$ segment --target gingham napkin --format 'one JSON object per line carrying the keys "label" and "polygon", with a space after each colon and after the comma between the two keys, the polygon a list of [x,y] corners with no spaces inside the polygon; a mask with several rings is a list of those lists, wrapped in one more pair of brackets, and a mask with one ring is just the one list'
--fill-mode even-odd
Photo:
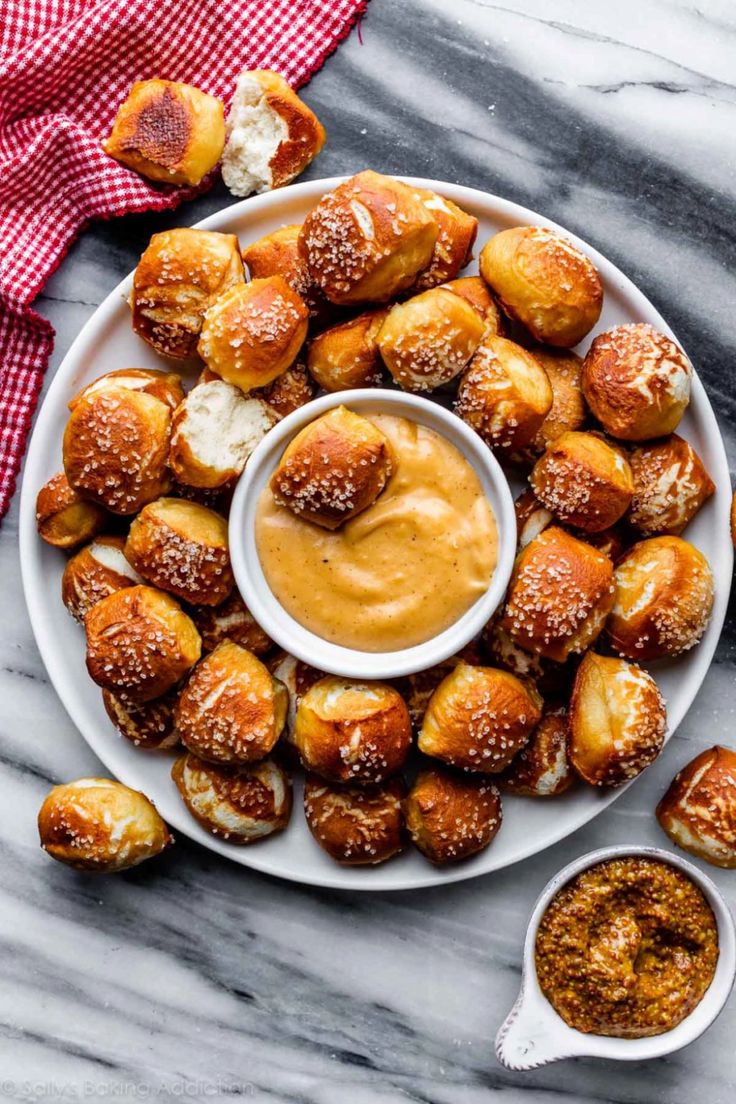
{"label": "gingham napkin", "polygon": [[6,513],[15,485],[42,379],[53,345],[53,328],[29,306],[66,254],[71,242],[90,219],[136,212],[169,209],[196,190],[151,184],[106,156],[99,145],[133,81],[155,77],[184,81],[228,101],[237,75],[244,68],[274,68],[296,88],[306,82],[364,11],[365,0],[0,0],[0,518]]}

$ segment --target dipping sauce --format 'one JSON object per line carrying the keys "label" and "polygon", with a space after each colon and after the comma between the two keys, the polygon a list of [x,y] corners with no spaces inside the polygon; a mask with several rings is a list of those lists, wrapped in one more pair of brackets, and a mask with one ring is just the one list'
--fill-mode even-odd
{"label": "dipping sauce", "polygon": [[275,503],[270,487],[263,490],[257,507],[256,540],[260,563],[273,594],[292,617],[320,637],[343,646],[373,652],[393,651],[428,641],[458,620],[488,588],[496,565],[498,538],[494,516],[474,469],[451,443],[432,430],[404,418],[387,415],[367,416],[389,439],[396,460],[394,473],[376,503],[335,531],[324,530]]}
{"label": "dipping sauce", "polygon": [[719,953],[717,927],[713,912],[699,888],[682,872],[662,861],[631,857],[603,862],[581,873],[555,895],[542,918],[536,940],[536,970],[543,993],[566,1023],[579,1031],[600,1035],[636,1038],[661,1034],[675,1027],[697,1006],[713,979]]}

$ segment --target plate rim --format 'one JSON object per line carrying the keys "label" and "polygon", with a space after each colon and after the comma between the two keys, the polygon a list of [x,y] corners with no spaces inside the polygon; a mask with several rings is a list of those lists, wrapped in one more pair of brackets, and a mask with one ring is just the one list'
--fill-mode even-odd
{"label": "plate rim", "polygon": [[[109,765],[106,755],[108,735],[87,732],[72,688],[58,662],[58,655],[46,627],[47,615],[33,585],[34,546],[38,540],[35,521],[35,500],[39,484],[33,478],[36,468],[42,467],[41,444],[44,424],[52,418],[57,398],[74,385],[74,369],[80,356],[119,309],[131,286],[132,271],[108,293],[79,331],[60,364],[37,411],[26,454],[19,508],[19,545],[23,591],[35,642],[53,689],[79,733],[107,770],[125,784],[137,789],[139,782]],[[397,892],[441,886],[495,873],[538,854],[566,838],[598,816],[625,792],[633,782],[601,795],[600,805],[583,807],[573,822],[556,831],[551,817],[551,831],[541,846],[534,844],[503,863],[493,863],[493,847],[482,853],[487,863],[436,868],[427,863],[427,871],[380,885],[364,877],[366,870],[335,865],[334,873],[315,871],[302,877],[278,870],[278,864],[258,856],[258,847],[240,847],[204,833],[190,818],[184,803],[173,817],[167,809],[166,820],[181,834],[242,866],[295,884],[363,892]],[[719,470],[711,470],[716,485],[715,528],[724,534],[723,547],[718,549],[718,565],[712,565],[717,585],[713,612],[705,637],[689,657],[692,666],[686,678],[692,689],[685,696],[688,700],[668,715],[667,743],[692,706],[711,665],[726,617],[733,567],[733,548],[728,537],[729,496],[719,489],[724,484],[730,488],[730,475],[723,437],[705,388],[694,370],[691,401],[713,439]],[[561,233],[589,255],[609,284],[615,285],[653,325],[678,341],[672,329],[640,288],[611,261],[583,239],[555,221],[503,197],[475,188],[435,179],[392,174],[408,184],[441,192],[460,205],[492,207],[495,215],[522,225],[545,225]],[[287,204],[290,198],[317,198],[351,176],[347,174],[303,182],[227,205],[194,224],[194,228],[229,231],[228,224],[250,213],[264,214]]]}

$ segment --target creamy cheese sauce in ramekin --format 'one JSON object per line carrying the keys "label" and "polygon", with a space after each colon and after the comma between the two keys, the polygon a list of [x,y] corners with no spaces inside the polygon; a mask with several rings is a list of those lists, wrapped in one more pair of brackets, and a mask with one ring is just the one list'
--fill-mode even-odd
{"label": "creamy cheese sauce in ramekin", "polygon": [[284,608],[298,623],[329,642],[369,652],[390,652],[428,641],[457,621],[488,590],[498,557],[498,534],[494,516],[474,468],[451,443],[431,429],[404,418],[390,415],[368,415],[369,419],[388,437],[396,459],[394,472],[375,504],[335,531],[324,530],[276,504],[268,486],[261,492],[256,515],[256,539],[259,559],[269,587]]}

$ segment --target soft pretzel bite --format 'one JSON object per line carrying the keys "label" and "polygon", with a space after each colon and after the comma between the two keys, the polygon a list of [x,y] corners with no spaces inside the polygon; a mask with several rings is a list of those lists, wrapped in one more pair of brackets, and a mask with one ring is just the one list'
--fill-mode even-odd
{"label": "soft pretzel bite", "polygon": [[202,639],[202,648],[204,652],[211,652],[225,640],[229,640],[259,657],[267,653],[274,646],[272,640],[258,624],[243,600],[238,590],[234,589],[224,601],[216,606],[195,606],[191,608],[190,615]]}
{"label": "soft pretzel bite", "polygon": [[476,664],[481,662],[480,650],[475,642],[471,642],[459,654],[452,656],[430,668],[393,680],[393,684],[400,693],[408,708],[413,727],[419,728],[432,695],[444,678],[461,662]]}
{"label": "soft pretzel bite", "polygon": [[168,491],[171,483],[167,463],[169,446],[171,414],[168,404],[144,391],[115,386],[84,395],[75,402],[63,436],[63,464],[69,484],[82,495],[93,500],[114,514],[128,515],[137,513],[144,505]]}
{"label": "soft pretzel bite", "polygon": [[478,220],[448,199],[430,190],[416,188],[415,194],[437,224],[438,233],[429,264],[418,276],[413,289],[418,292],[433,288],[457,277],[460,271],[470,262],[478,228]]}
{"label": "soft pretzel bite", "polygon": [[632,472],[623,450],[594,433],[571,431],[562,434],[550,445],[536,463],[530,477],[530,484],[537,498],[561,521],[587,532],[599,532],[610,527],[623,517],[631,504],[634,488]]}
{"label": "soft pretzel bite", "polygon": [[502,819],[501,799],[498,789],[488,779],[459,776],[449,771],[434,767],[420,770],[403,804],[406,825],[414,844],[431,863],[442,865],[460,861],[480,852],[490,844],[500,828]]}
{"label": "soft pretzel bite", "polygon": [[292,793],[290,781],[284,769],[271,758],[255,763],[226,766],[206,761],[188,751],[174,762],[171,775],[189,812],[210,833],[231,843],[239,845],[250,844],[279,832],[287,826],[292,808]]}
{"label": "soft pretzel bite", "polygon": [[434,287],[390,309],[377,337],[378,349],[395,382],[408,391],[432,391],[449,382],[459,375],[475,352],[484,334],[485,326],[479,314],[464,299],[442,287]]}
{"label": "soft pretzel bite", "polygon": [[110,779],[91,777],[53,787],[44,801],[38,815],[38,829],[42,848],[54,859],[83,872],[108,874],[127,869],[161,853],[173,840],[164,822],[149,799],[141,793]]}
{"label": "soft pretzel bite", "polygon": [[109,390],[125,389],[129,391],[138,391],[157,399],[166,404],[172,413],[184,398],[181,376],[174,372],[169,372],[153,369],[126,368],[112,371],[99,377],[87,385],[68,402],[68,409],[73,412],[76,406],[82,401]]}
{"label": "soft pretzel bite", "polygon": [[314,113],[279,73],[268,69],[257,69],[240,72],[226,121],[227,139],[222,161],[223,180],[233,195],[246,196],[254,192],[260,193],[284,186],[301,173],[322,148],[326,136],[324,128]]}
{"label": "soft pretzel bite", "polygon": [[185,359],[195,354],[205,312],[215,299],[233,286],[244,283],[244,272],[236,235],[183,227],[154,234],[136,267],[129,299],[134,331],[161,355],[178,359]]}
{"label": "soft pretzel bite", "polygon": [[284,727],[288,704],[288,696],[285,688],[254,654],[226,639],[199,663],[183,689],[176,707],[176,724],[182,743],[196,755],[210,762],[234,765],[253,762],[266,757],[273,749]]}
{"label": "soft pretzel bite", "polygon": [[611,436],[630,441],[640,441],[667,435],[676,428],[690,400],[692,366],[682,350],[668,337],[647,324],[638,323],[619,326],[596,336],[584,360],[582,376],[583,393],[592,412]]}
{"label": "soft pretzel bite", "polygon": [[504,335],[504,323],[502,314],[495,299],[484,281],[478,275],[451,280],[440,286],[464,299],[481,317],[485,326],[484,335]]}
{"label": "soft pretzel bite", "polygon": [[36,504],[36,522],[39,535],[46,543],[61,549],[73,549],[96,536],[105,526],[107,515],[103,507],[86,499],[71,487],[64,472],[60,472],[46,482],[37,495]]}
{"label": "soft pretzel bite", "polygon": [[551,408],[553,395],[546,373],[534,356],[512,341],[500,336],[486,335],[471,360],[461,379],[455,412],[474,429],[490,447],[511,454],[527,446],[536,436]]}
{"label": "soft pretzel bite", "polygon": [[403,849],[403,821],[401,803],[404,787],[400,779],[393,778],[379,786],[337,785],[326,782],[315,775],[308,775],[304,787],[304,808],[307,825],[316,842],[336,861],[345,865],[375,865],[387,861]]}
{"label": "soft pretzel bite", "polygon": [[163,750],[178,746],[179,738],[175,723],[175,708],[179,693],[178,686],[161,697],[147,702],[136,702],[107,690],[103,690],[102,695],[103,704],[109,718],[120,734],[127,740],[136,746],[148,750]]}
{"label": "soft pretzel bite", "polygon": [[282,277],[305,302],[312,322],[319,323],[337,313],[335,308],[322,294],[312,277],[305,257],[299,249],[298,242],[301,224],[292,224],[281,227],[243,248],[242,257],[252,280],[278,276]]}
{"label": "soft pretzel bite", "polygon": [[225,140],[224,110],[221,101],[192,85],[168,80],[150,79],[133,83],[127,97],[119,107],[110,135],[101,144],[106,153],[129,168],[152,180],[169,184],[197,185],[215,166],[222,156]]}
{"label": "soft pretzel bite", "polygon": [[606,555],[556,526],[551,526],[530,542],[517,557],[499,626],[522,648],[558,662],[564,662],[571,654],[585,651],[600,634],[614,602],[613,565]]}
{"label": "soft pretzel bite", "polygon": [[161,696],[177,684],[196,662],[201,654],[201,641],[194,624],[171,595],[148,586],[136,585],[115,592],[97,602],[87,614],[85,620],[87,642],[86,665],[91,678],[100,686],[138,702],[146,702]]}
{"label": "soft pretzel bite", "polygon": [[368,420],[340,405],[310,423],[295,436],[285,450],[271,479],[270,486],[276,502],[298,516],[330,530],[334,530],[372,505],[387,483],[393,469],[393,458],[388,440],[382,432]]}
{"label": "soft pretzel bite", "polygon": [[533,684],[523,682],[508,671],[460,663],[442,681],[432,696],[426,710],[418,738],[418,747],[425,754],[462,769],[484,773],[498,773],[506,767],[524,744],[541,717],[541,699]]}
{"label": "soft pretzel bite", "polygon": [[386,308],[365,312],[350,320],[324,330],[309,342],[307,354],[307,366],[310,373],[321,387],[330,392],[335,392],[357,388],[377,386],[381,383],[383,367],[377,341],[378,335],[387,316]]}
{"label": "soft pretzel bite", "polygon": [[223,517],[207,507],[183,499],[161,498],[143,508],[132,524],[125,545],[125,557],[139,574],[151,584],[192,604],[216,606],[230,594],[234,585],[234,577],[230,563],[227,522]]}
{"label": "soft pretzel bite", "polygon": [[327,298],[338,305],[384,302],[411,286],[419,274],[430,263],[439,231],[438,224],[410,187],[389,177],[367,170],[352,177],[324,196],[306,217],[300,233],[299,245],[308,262],[311,274]]}
{"label": "soft pretzel bite", "polygon": [[643,536],[680,535],[703,504],[716,490],[700,458],[687,441],[674,434],[662,440],[644,444],[633,450],[629,457],[634,483],[634,492],[627,522]]}
{"label": "soft pretzel bite", "polygon": [[376,682],[364,682],[328,676],[314,683],[301,697],[296,710],[294,741],[305,768],[332,782],[366,784],[382,782],[402,768],[411,744],[411,723],[406,705],[396,690],[388,685]]}
{"label": "soft pretzel bite", "polygon": [[516,795],[534,797],[554,797],[566,791],[574,782],[574,774],[569,759],[567,748],[569,727],[567,713],[564,707],[557,706],[546,711],[526,744],[499,778],[500,785],[506,790]]}
{"label": "soft pretzel bite", "polygon": [[587,408],[582,391],[582,359],[570,350],[534,345],[529,350],[545,371],[552,390],[552,405],[539,430],[529,445],[513,458],[524,465],[530,465],[565,432],[583,429],[587,416]]}
{"label": "soft pretzel bite", "polygon": [[197,349],[209,370],[226,381],[239,387],[245,392],[268,385],[292,365],[307,335],[308,311],[306,304],[281,276],[273,276],[233,287],[218,298],[205,313]]}
{"label": "soft pretzel bite", "polygon": [[117,591],[144,581],[127,560],[124,551],[125,539],[117,534],[97,537],[68,560],[63,573],[61,586],[62,600],[69,613],[82,624],[87,613],[98,601]]}
{"label": "soft pretzel bite", "polygon": [[226,486],[238,478],[253,450],[278,419],[277,414],[264,399],[244,395],[240,388],[219,379],[195,385],[174,413],[168,463],[178,483],[202,489],[215,490]]}
{"label": "soft pretzel bite", "polygon": [[275,414],[278,418],[282,418],[299,409],[314,398],[316,391],[316,384],[301,361],[297,360],[283,373],[259,392],[259,396]]}
{"label": "soft pretzel bite", "polygon": [[555,521],[553,513],[541,503],[531,487],[527,487],[514,501],[514,505],[517,528],[517,547],[520,552],[532,540],[538,536]]}
{"label": "soft pretzel bite", "polygon": [[285,685],[288,695],[288,705],[285,729],[285,736],[288,743],[293,744],[297,708],[302,697],[316,682],[325,677],[325,673],[284,652],[279,655],[269,662],[269,667],[276,678]]}
{"label": "soft pretzel bite", "polygon": [[481,251],[479,262],[481,276],[491,286],[506,314],[526,327],[536,341],[558,347],[573,348],[593,328],[601,313],[603,292],[599,274],[590,259],[563,236],[549,229],[535,226],[519,226],[496,233]]}
{"label": "soft pretzel bite", "polygon": [[641,668],[622,659],[601,656],[591,651],[584,656],[577,673],[570,705],[568,754],[576,772],[588,783],[601,786],[617,786],[634,778],[657,757],[663,745],[666,728],[666,711],[664,701],[652,677]]}
{"label": "soft pretzel bite", "polygon": [[736,868],[736,752],[727,747],[717,745],[700,753],[678,772],[657,806],[656,815],[661,827],[673,842],[697,857],[716,866],[729,869]]}
{"label": "soft pretzel bite", "polygon": [[615,601],[606,629],[613,650],[628,658],[643,661],[681,654],[698,643],[706,629],[712,609],[714,597],[714,583],[711,568],[705,556],[689,542],[674,536],[660,536],[638,542],[617,562],[614,575]]}

